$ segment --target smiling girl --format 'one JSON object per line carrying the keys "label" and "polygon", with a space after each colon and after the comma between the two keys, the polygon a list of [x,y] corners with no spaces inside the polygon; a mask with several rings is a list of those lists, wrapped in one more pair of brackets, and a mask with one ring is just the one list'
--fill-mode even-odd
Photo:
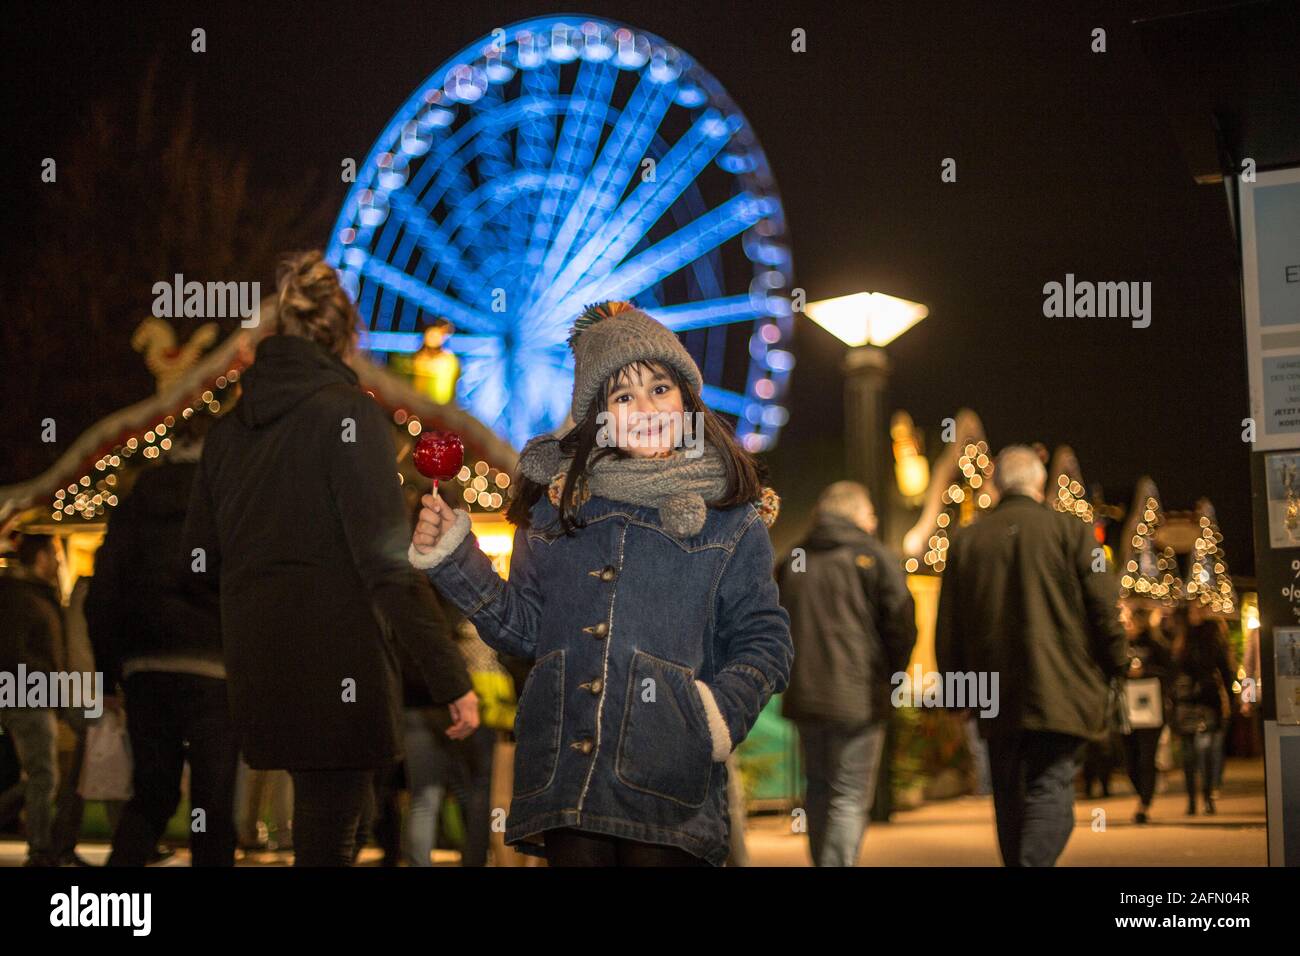
{"label": "smiling girl", "polygon": [[468,513],[451,511],[437,496],[425,496],[409,559],[473,622],[486,642],[502,652],[535,661],[519,701],[513,799],[506,827],[506,843],[546,856],[552,865],[722,865],[728,853],[727,756],[747,735],[767,700],[787,684],[793,653],[786,612],[779,606],[767,526],[776,514],[777,497],[761,485],[757,466],[700,398],[701,372],[674,333],[628,302],[610,302],[587,308],[569,337],[576,363],[571,428],[561,437],[539,436],[524,446],[510,519],[517,525],[508,582],[498,577],[470,534]]}

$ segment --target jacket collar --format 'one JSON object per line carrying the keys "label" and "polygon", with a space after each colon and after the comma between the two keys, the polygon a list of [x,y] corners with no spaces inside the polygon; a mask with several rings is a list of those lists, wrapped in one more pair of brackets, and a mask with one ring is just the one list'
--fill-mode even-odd
{"label": "jacket collar", "polygon": [[835,515],[821,515],[815,521],[808,535],[805,543],[807,547],[818,549],[826,549],[847,546],[862,546],[873,540],[871,535],[849,519]]}
{"label": "jacket collar", "polygon": [[1005,505],[1021,505],[1026,504],[1036,506],[1042,506],[1044,502],[1039,501],[1032,497],[1022,493],[1015,492],[1002,495],[997,506],[999,509]]}

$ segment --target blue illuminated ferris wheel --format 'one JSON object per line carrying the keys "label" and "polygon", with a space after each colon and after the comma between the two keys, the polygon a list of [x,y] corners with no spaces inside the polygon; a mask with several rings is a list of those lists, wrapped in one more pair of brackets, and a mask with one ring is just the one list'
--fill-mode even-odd
{"label": "blue illuminated ferris wheel", "polygon": [[462,360],[457,402],[519,448],[532,435],[558,427],[567,414],[572,377],[567,329],[585,304],[606,299],[630,299],[678,332],[705,374],[705,402],[736,420],[739,440],[751,451],[770,449],[787,417],[782,402],[792,366],[791,259],[781,202],[763,151],[747,121],[716,80],[683,51],[644,31],[582,16],[536,18],[493,31],[440,66],[397,112],[372,148],[344,204],[327,251],[369,326],[361,345],[377,355],[418,350],[421,320],[445,315],[457,328],[448,345]]}

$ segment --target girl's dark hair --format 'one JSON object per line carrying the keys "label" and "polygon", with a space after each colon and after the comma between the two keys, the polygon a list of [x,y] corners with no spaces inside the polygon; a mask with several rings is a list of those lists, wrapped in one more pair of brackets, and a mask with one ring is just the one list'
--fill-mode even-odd
{"label": "girl's dark hair", "polygon": [[[726,472],[726,489],[720,500],[707,502],[712,507],[726,508],[756,500],[761,496],[766,469],[735,442],[732,430],[723,419],[705,405],[698,391],[673,366],[651,360],[629,364],[612,375],[603,383],[583,419],[559,440],[562,456],[572,458],[564,479],[559,510],[559,526],[566,535],[581,527],[576,498],[580,480],[591,463],[607,455],[626,455],[616,447],[596,447],[599,431],[598,414],[606,409],[610,389],[635,369],[644,375],[659,373],[667,374],[681,391],[684,413],[701,413],[704,426],[704,439],[720,452]],[[511,484],[514,492],[506,517],[514,526],[527,528],[531,522],[531,509],[548,487],[519,473]]]}

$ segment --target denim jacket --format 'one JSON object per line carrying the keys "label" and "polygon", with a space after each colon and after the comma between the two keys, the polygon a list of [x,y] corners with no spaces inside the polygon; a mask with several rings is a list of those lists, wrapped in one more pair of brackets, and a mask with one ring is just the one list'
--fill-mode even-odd
{"label": "denim jacket", "polygon": [[558,528],[556,510],[544,496],[532,510],[532,526],[515,533],[509,580],[502,580],[476,545],[464,511],[430,553],[410,552],[412,563],[425,569],[430,581],[472,621],[485,641],[500,652],[536,661],[520,695],[515,731],[514,791],[504,839],[524,852],[538,852],[543,830],[565,827],[681,848],[720,866],[729,854],[726,756],[748,734],[769,697],[786,687],[793,657],[788,615],[779,603],[768,531],[754,505],[709,510],[703,529],[691,538],[677,539],[662,528],[655,510],[593,496],[578,513],[585,525],[566,537]]}

